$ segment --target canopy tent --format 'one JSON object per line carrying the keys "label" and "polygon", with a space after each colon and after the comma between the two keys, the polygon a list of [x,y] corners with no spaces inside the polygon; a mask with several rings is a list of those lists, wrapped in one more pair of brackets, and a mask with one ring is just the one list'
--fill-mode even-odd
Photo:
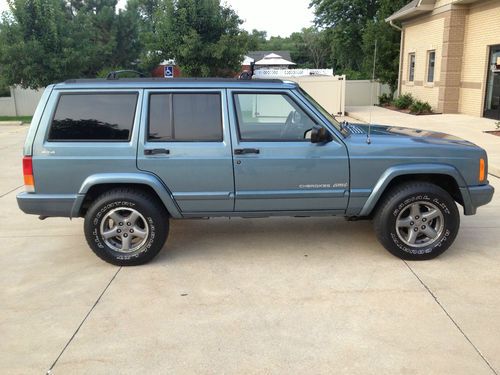
{"label": "canopy tent", "polygon": [[256,66],[281,66],[296,65],[296,64],[290,61],[284,59],[279,55],[274,53],[270,53],[260,60],[255,63]]}

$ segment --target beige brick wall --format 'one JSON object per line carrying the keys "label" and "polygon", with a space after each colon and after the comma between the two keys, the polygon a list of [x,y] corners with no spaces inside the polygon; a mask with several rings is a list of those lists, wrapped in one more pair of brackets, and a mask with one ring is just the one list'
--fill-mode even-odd
{"label": "beige brick wall", "polygon": [[478,5],[472,6],[466,19],[465,47],[463,57],[463,66],[462,71],[459,110],[460,112],[476,116],[482,116],[483,113],[489,54],[489,46],[500,44],[500,2],[495,0]]}
{"label": "beige brick wall", "polygon": [[[401,88],[403,93],[410,93],[417,99],[429,102],[434,109],[437,109],[439,94],[439,85],[441,66],[441,58],[443,41],[444,17],[435,17],[427,22],[419,21],[405,24],[404,29],[405,34],[403,60],[402,79],[402,83]],[[430,85],[426,83],[427,78],[428,50],[436,50],[435,83]],[[416,57],[415,74],[415,79],[413,84],[408,82],[409,54],[414,52]]]}

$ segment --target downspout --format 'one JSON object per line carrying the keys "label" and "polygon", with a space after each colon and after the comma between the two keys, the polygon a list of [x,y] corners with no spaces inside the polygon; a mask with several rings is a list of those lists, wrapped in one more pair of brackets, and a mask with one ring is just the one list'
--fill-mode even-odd
{"label": "downspout", "polygon": [[401,32],[400,50],[399,65],[398,78],[397,95],[399,96],[401,92],[402,80],[403,65],[404,41],[404,32],[403,28],[400,27],[395,24],[394,25],[393,19],[389,21],[390,26]]}

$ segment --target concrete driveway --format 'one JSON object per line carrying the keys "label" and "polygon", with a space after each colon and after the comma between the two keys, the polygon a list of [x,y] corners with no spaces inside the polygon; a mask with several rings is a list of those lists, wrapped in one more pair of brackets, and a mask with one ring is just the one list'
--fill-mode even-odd
{"label": "concrete driveway", "polygon": [[[0,368],[4,374],[41,374],[52,368],[52,374],[338,374],[500,374],[500,199],[498,195],[474,217],[463,217],[461,231],[454,246],[437,260],[423,262],[405,262],[393,257],[377,243],[370,222],[347,222],[339,218],[303,219],[284,218],[245,220],[173,221],[167,246],[156,260],[149,265],[133,268],[117,268],[102,262],[87,247],[82,231],[83,220],[49,219],[45,221],[22,214],[16,206],[15,196],[21,189],[21,149],[27,127],[4,127],[0,128],[0,206]],[[491,176],[491,182],[500,190],[500,180]]]}

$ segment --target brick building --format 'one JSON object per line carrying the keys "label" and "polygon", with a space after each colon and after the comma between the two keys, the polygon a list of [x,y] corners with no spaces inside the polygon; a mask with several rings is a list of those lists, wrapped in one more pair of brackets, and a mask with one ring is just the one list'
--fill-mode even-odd
{"label": "brick building", "polygon": [[416,98],[429,102],[436,111],[444,113],[461,113],[492,118],[500,120],[500,0],[414,0],[387,19],[395,28],[402,24],[401,48],[399,80],[399,93],[410,93]]}

